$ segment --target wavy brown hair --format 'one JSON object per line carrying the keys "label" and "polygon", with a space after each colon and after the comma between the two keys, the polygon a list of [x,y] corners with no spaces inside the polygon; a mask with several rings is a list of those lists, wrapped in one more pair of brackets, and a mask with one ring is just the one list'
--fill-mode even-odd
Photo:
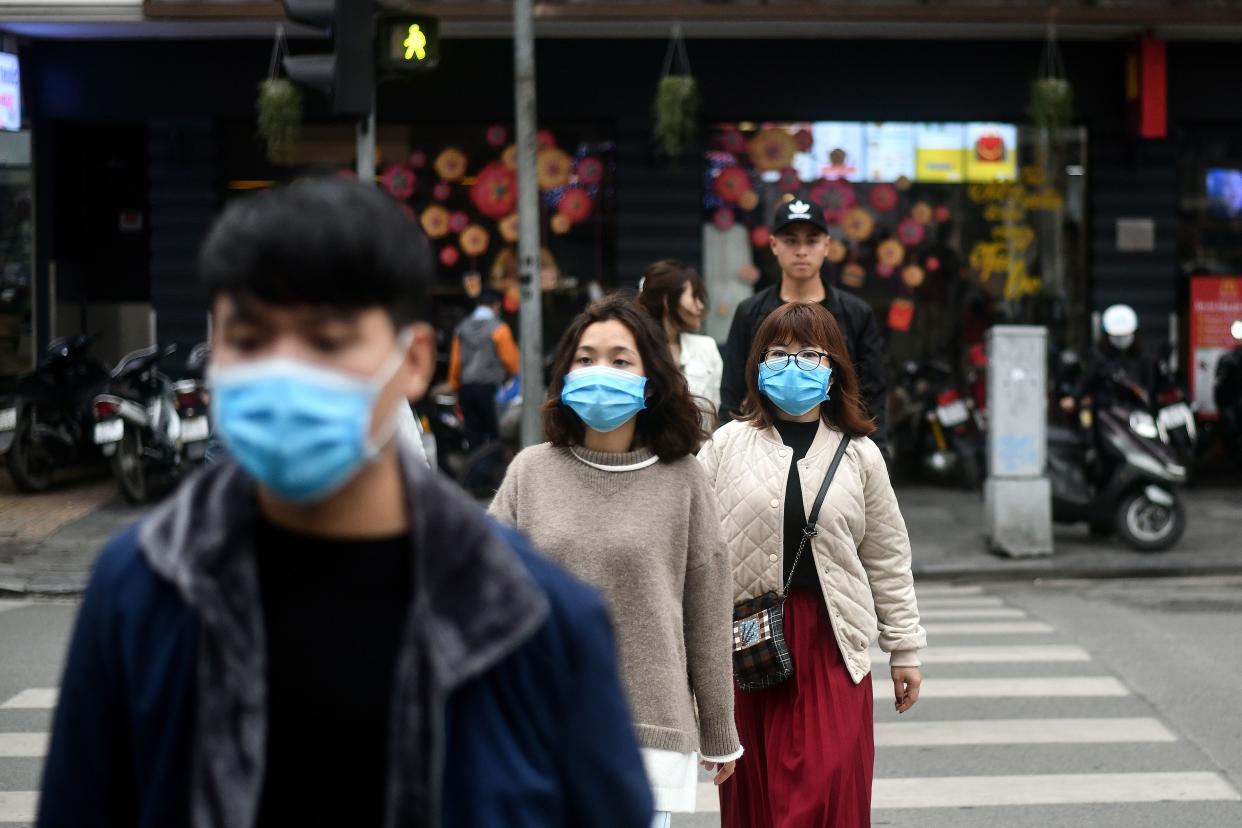
{"label": "wavy brown hair", "polygon": [[637,414],[636,443],[649,447],[664,463],[695,453],[708,436],[702,427],[700,411],[690,395],[685,378],[671,356],[664,333],[648,315],[627,297],[615,294],[599,299],[575,318],[561,339],[555,355],[547,397],[542,409],[546,438],[555,446],[581,445],[586,427],[575,412],[561,401],[564,378],[573,369],[573,362],[583,334],[590,325],[607,321],[617,321],[624,325],[634,337],[647,379],[647,407]]}
{"label": "wavy brown hair", "polygon": [[687,331],[679,309],[681,297],[687,284],[692,285],[693,295],[706,305],[708,298],[705,281],[698,272],[683,262],[672,259],[663,259],[650,264],[645,270],[641,290],[637,299],[639,305],[647,311],[657,323],[663,325],[666,315],[671,317],[675,327],[680,331]]}
{"label": "wavy brown hair", "polygon": [[[746,364],[747,395],[743,402],[741,420],[760,428],[770,428],[778,417],[778,409],[758,388],[758,369],[764,355],[773,345],[799,343],[824,349],[831,367],[833,380],[829,399],[821,405],[821,418],[826,424],[854,437],[868,436],[875,430],[874,421],[868,417],[860,400],[860,385],[839,325],[833,315],[819,303],[789,303],[778,308],[767,317],[757,332]],[[795,365],[785,370],[797,370]]]}

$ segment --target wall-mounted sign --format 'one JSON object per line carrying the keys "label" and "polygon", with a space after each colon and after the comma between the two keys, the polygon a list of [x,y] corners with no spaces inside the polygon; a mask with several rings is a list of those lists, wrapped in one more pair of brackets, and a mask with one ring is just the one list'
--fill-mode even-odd
{"label": "wall-mounted sign", "polygon": [[1132,218],[1118,218],[1116,224],[1116,244],[1118,252],[1138,253],[1145,252],[1153,252],[1156,246],[1155,235],[1155,223],[1153,218]]}
{"label": "wall-mounted sign", "polygon": [[1220,357],[1236,345],[1230,331],[1234,322],[1242,319],[1242,277],[1197,276],[1191,278],[1189,323],[1190,371],[1191,395],[1198,414],[1212,420],[1217,416],[1214,398],[1214,383],[1216,364]]}
{"label": "wall-mounted sign", "polygon": [[11,131],[19,131],[22,126],[20,67],[18,56],[10,53],[0,53],[0,128]]}

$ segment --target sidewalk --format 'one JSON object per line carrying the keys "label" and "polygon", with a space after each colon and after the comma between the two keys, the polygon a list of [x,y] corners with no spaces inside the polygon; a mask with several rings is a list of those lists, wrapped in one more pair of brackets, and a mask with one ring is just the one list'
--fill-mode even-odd
{"label": "sidewalk", "polygon": [[[956,580],[1170,576],[1205,574],[1242,574],[1242,489],[1235,485],[1184,490],[1188,525],[1184,537],[1172,551],[1153,554],[1134,553],[1115,539],[1090,540],[1085,526],[1054,527],[1056,552],[1047,558],[1007,559],[988,553],[983,532],[983,506],[980,494],[935,487],[902,485],[896,489],[912,540],[915,575],[920,580]],[[141,517],[143,510],[123,504],[111,479],[88,481],[37,497],[14,494],[6,477],[0,474],[0,593],[77,594],[84,588],[97,553],[108,539]]]}
{"label": "sidewalk", "polygon": [[986,548],[982,494],[919,486],[899,486],[897,492],[911,537],[916,578],[926,580],[1145,577],[1242,573],[1242,488],[1235,485],[1182,490],[1188,525],[1182,538],[1170,551],[1159,553],[1137,553],[1115,538],[1090,539],[1086,525],[1054,525],[1054,554],[1050,557],[1014,559],[993,555]]}

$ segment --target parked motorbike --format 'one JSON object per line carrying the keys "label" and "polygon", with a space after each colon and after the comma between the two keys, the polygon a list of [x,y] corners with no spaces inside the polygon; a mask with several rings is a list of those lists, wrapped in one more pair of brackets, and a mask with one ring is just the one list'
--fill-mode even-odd
{"label": "parked motorbike", "polygon": [[1171,348],[1157,363],[1155,381],[1153,411],[1161,440],[1168,446],[1179,463],[1190,469],[1195,460],[1198,442],[1198,431],[1195,416],[1186,391],[1181,384],[1173,367]]}
{"label": "parked motorbike", "polygon": [[1115,531],[1127,545],[1141,552],[1165,551],[1178,541],[1185,528],[1185,514],[1175,487],[1187,481],[1187,472],[1161,440],[1158,425],[1149,408],[1146,392],[1121,374],[1110,379],[1112,402],[1098,408],[1088,400],[1078,409],[1078,428],[1054,424],[1048,425],[1048,473],[1051,483],[1054,521],[1062,523],[1088,522],[1094,535],[1107,535]]}
{"label": "parked motorbike", "polygon": [[[95,427],[94,438],[104,455],[111,459],[113,471],[122,495],[131,503],[144,503],[165,492],[181,478],[200,464],[205,455],[210,434],[206,397],[199,378],[190,376],[173,381],[160,370],[161,364],[176,352],[176,346],[162,347],[155,345],[132,353],[123,358],[113,371],[107,389],[94,400]],[[196,348],[187,362],[187,374],[201,374],[203,349]]]}
{"label": "parked motorbike", "polygon": [[429,410],[426,415],[435,439],[437,461],[441,470],[454,479],[466,490],[480,497],[492,496],[503,481],[505,472],[520,444],[521,392],[520,378],[513,378],[499,389],[496,397],[501,439],[475,447],[470,446],[466,438],[465,423],[456,394],[446,386],[437,389],[430,395]]}
{"label": "parked motorbike", "polygon": [[1237,465],[1242,469],[1242,320],[1234,322],[1231,329],[1238,344],[1232,351],[1221,356],[1217,362],[1214,380],[1214,400],[1219,420],[1220,431],[1227,451]]}
{"label": "parked motorbike", "polygon": [[0,448],[15,486],[21,492],[43,492],[51,487],[55,469],[98,462],[99,454],[92,438],[91,400],[108,378],[107,367],[89,352],[98,334],[60,338],[50,343],[43,359],[35,370],[18,378],[16,397],[0,410]]}
{"label": "parked motorbike", "polygon": [[903,377],[895,391],[897,405],[889,434],[898,461],[913,471],[929,475],[938,480],[954,480],[967,489],[980,488],[984,467],[984,440],[985,420],[970,394],[963,394],[949,365],[938,360],[922,365],[909,361],[903,368]]}

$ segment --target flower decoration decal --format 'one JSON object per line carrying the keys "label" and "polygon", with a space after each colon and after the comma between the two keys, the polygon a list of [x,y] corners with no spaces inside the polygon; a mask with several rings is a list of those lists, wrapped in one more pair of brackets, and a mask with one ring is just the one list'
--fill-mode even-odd
{"label": "flower decoration decal", "polygon": [[569,182],[573,167],[572,160],[567,153],[557,147],[549,147],[539,151],[537,158],[537,171],[538,185],[541,191],[547,191],[566,186]]}
{"label": "flower decoration decal", "polygon": [[517,192],[516,174],[501,162],[492,162],[485,166],[479,173],[470,193],[471,200],[480,213],[489,218],[498,219],[512,212],[516,208]]}
{"label": "flower decoration decal", "polygon": [[490,235],[486,229],[476,224],[471,224],[462,231],[459,238],[460,249],[468,256],[476,257],[485,253],[490,242]]}
{"label": "flower decoration decal", "polygon": [[926,227],[911,216],[900,222],[897,229],[897,235],[900,241],[908,247],[913,247],[922,243],[926,235]]}
{"label": "flower decoration decal", "polygon": [[781,170],[790,165],[797,150],[797,142],[784,129],[770,128],[762,131],[750,142],[749,153],[756,168],[762,172]]}
{"label": "flower decoration decal", "polygon": [[892,211],[897,205],[899,197],[896,188],[889,184],[879,184],[872,187],[869,194],[869,199],[871,204],[877,211],[884,213]]}
{"label": "flower decoration decal", "polygon": [[381,182],[384,189],[392,196],[400,201],[405,201],[413,195],[416,187],[416,180],[414,170],[405,164],[393,164],[388,167],[382,175]]}
{"label": "flower decoration decal", "polygon": [[459,181],[465,174],[467,169],[467,159],[464,153],[456,148],[450,147],[445,149],[437,156],[434,166],[435,170],[442,180],[449,182]]}
{"label": "flower decoration decal", "polygon": [[449,213],[443,206],[433,205],[426,208],[422,213],[420,223],[428,237],[434,240],[444,238],[449,232]]}
{"label": "flower decoration decal", "polygon": [[877,257],[880,264],[892,269],[894,269],[901,265],[905,256],[905,248],[897,239],[888,239],[880,243],[877,249]]}
{"label": "flower decoration decal", "polygon": [[579,182],[587,186],[597,186],[602,182],[604,175],[604,164],[600,158],[593,156],[586,156],[579,160],[577,166],[577,175]]}
{"label": "flower decoration decal", "polygon": [[587,191],[579,187],[572,187],[564,191],[558,206],[558,213],[567,217],[574,223],[580,223],[590,216],[593,208],[593,202]]}
{"label": "flower decoration decal", "polygon": [[875,223],[871,214],[866,210],[860,207],[854,207],[846,211],[841,222],[843,232],[850,241],[860,242],[870,238],[873,232]]}
{"label": "flower decoration decal", "polygon": [[730,204],[738,203],[743,195],[752,191],[751,182],[748,173],[740,165],[734,165],[723,168],[715,178],[713,185],[713,191],[723,201]]}

